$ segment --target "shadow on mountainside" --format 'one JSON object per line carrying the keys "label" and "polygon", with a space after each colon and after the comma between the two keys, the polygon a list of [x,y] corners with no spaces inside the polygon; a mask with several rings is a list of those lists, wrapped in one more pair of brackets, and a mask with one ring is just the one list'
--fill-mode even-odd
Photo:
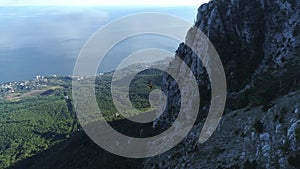
{"label": "shadow on mountainside", "polygon": [[[84,169],[107,168],[116,168],[120,169],[137,168],[142,168],[142,159],[131,159],[122,157],[112,154],[101,148],[97,145],[81,130],[73,135],[67,140],[47,150],[27,159],[21,161],[8,169],[12,169],[75,169]],[[128,123],[128,120],[118,120],[110,123],[110,125],[121,132],[125,133],[129,133],[133,136],[147,137],[145,136],[153,133],[151,123],[142,125],[142,127],[138,128],[136,127],[135,123]],[[101,122],[96,122],[97,125],[101,125]],[[141,136],[141,128],[144,132]]]}

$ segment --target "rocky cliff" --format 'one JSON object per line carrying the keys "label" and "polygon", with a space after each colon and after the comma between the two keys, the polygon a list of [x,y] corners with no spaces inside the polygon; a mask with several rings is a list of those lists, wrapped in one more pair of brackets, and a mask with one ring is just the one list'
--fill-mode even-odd
{"label": "rocky cliff", "polygon": [[300,3],[296,0],[238,0],[214,0],[209,3],[200,7],[198,11],[197,20],[195,25],[205,33],[206,33],[216,48],[220,55],[227,73],[229,87],[230,91],[237,91],[244,88],[248,85],[253,86],[262,74],[266,72],[271,71],[274,76],[279,76],[286,71],[287,65],[292,64],[299,65],[299,61],[300,41],[299,43],[300,29]]}
{"label": "rocky cliff", "polygon": [[[183,61],[187,64],[197,79],[203,101],[197,123],[190,135],[179,145],[167,153],[159,157],[146,160],[143,167],[148,168],[158,167],[163,168],[299,168],[299,144],[296,138],[296,131],[299,127],[299,92],[292,93],[300,88],[300,2],[296,0],[213,0],[199,8],[195,25],[207,35],[215,47],[221,58],[227,76],[228,92],[228,99],[225,113],[222,122],[210,140],[203,144],[197,144],[197,140],[205,119],[209,105],[210,84],[203,64],[188,46],[198,39],[189,31],[185,42],[179,46],[176,54],[182,61],[174,60],[169,67],[180,67]],[[176,82],[169,77],[165,75],[162,88],[169,98],[169,105],[166,109],[166,113],[153,124],[158,129],[167,129],[176,117],[176,110],[180,102]],[[279,99],[278,97],[291,93]]]}
{"label": "rocky cliff", "polygon": [[209,140],[203,144],[197,144],[196,141],[203,126],[203,122],[199,122],[181,144],[164,154],[156,157],[145,160],[144,164],[144,168],[210,168],[247,168],[251,169],[260,168],[267,168],[269,169],[280,168],[284,169],[289,168],[299,168],[300,148],[300,90],[281,97],[274,100],[271,107],[267,110],[263,110],[262,106],[251,108],[245,108],[230,112],[224,115],[218,128]]}

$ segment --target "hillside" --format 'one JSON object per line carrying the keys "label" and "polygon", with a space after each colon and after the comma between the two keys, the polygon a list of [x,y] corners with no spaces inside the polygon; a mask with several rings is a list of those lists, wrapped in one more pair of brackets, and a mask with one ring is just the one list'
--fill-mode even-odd
{"label": "hillside", "polygon": [[160,156],[145,160],[144,164],[144,168],[155,168],[156,165],[160,168],[247,168],[251,169],[258,168],[300,168],[299,160],[300,156],[300,102],[300,91],[288,93],[290,94],[275,99],[270,102],[270,107],[266,109],[262,106],[252,108],[248,107],[233,111],[224,115],[218,128],[211,138],[203,144],[194,144],[198,138],[199,132],[203,126],[203,122],[198,123],[188,137],[179,145],[171,151]]}
{"label": "hillside", "polygon": [[[12,141],[16,135],[22,140],[29,138],[30,145],[36,145],[33,138],[42,139],[41,147],[35,146],[28,148],[26,144],[2,144],[1,165],[6,167],[13,163],[10,168],[46,169],[85,168],[243,168],[258,168],[288,168],[295,169],[300,168],[300,80],[300,2],[296,0],[213,0],[199,7],[195,25],[207,35],[214,45],[221,58],[227,78],[228,90],[228,98],[224,115],[216,131],[208,141],[202,144],[197,142],[202,127],[207,116],[208,109],[210,105],[210,91],[211,87],[203,64],[188,46],[196,46],[198,37],[190,30],[186,37],[186,42],[180,44],[176,54],[177,58],[170,62],[170,68],[180,68],[185,61],[196,77],[201,95],[201,109],[194,128],[181,143],[169,151],[161,155],[146,159],[127,159],[110,154],[97,146],[78,127],[72,128],[72,110],[66,108],[69,102],[64,102],[65,98],[56,99],[55,106],[62,105],[60,109],[67,110],[55,112],[56,108],[51,109],[52,118],[46,118],[44,122],[34,128],[46,128],[44,132],[35,133],[29,128],[31,135],[16,134],[24,132],[18,126],[31,124],[40,113],[46,111],[45,103],[41,103],[39,107],[34,107],[33,111],[24,113],[30,121],[18,119],[16,107],[22,106],[18,100],[5,100],[1,106],[11,105],[12,115],[4,118],[13,117],[2,123],[9,134],[15,127],[19,131],[13,133]],[[159,73],[154,70],[150,70],[136,77],[132,100],[137,108],[143,109],[149,107],[148,97],[149,91],[145,87],[147,80],[152,79],[156,87],[161,89],[167,94],[170,104],[163,115],[153,123],[136,126],[121,117],[117,116],[109,94],[111,74],[100,77],[96,80],[98,95],[99,107],[105,110],[106,118],[114,128],[129,135],[142,137],[167,129],[176,117],[180,98],[177,84],[174,79],[167,75]],[[63,127],[49,139],[45,133],[56,130],[48,127],[47,121],[61,122],[54,120],[62,114],[67,118],[62,123]],[[47,99],[52,99],[66,95],[71,90],[65,85],[61,85],[66,88],[54,90],[59,94],[52,93]],[[43,102],[43,96],[32,96],[31,99],[37,99],[33,102]],[[26,150],[21,156],[15,151],[17,147]],[[188,75],[188,69],[177,73]],[[14,119],[20,120],[14,128],[9,125],[16,124]],[[101,119],[97,119],[93,122],[101,124]],[[28,107],[32,107],[31,101],[27,101]],[[147,131],[141,136],[141,129]],[[202,46],[198,46],[197,50],[202,50]],[[36,112],[41,106],[43,110]],[[23,111],[29,111],[26,106]],[[79,129],[74,134],[73,129]],[[6,141],[4,136],[2,143]],[[57,140],[56,136],[61,139]]]}
{"label": "hillside", "polygon": [[[64,153],[71,153],[71,149],[64,149],[74,147],[74,155],[88,144],[88,148],[81,151],[92,152],[97,147],[84,134],[78,122],[72,99],[71,88],[72,77],[43,77],[40,79],[23,82],[12,82],[2,85],[2,90],[0,93],[0,130],[1,134],[0,139],[0,168],[12,167],[17,163],[22,163],[21,168],[30,168],[31,164],[26,161],[24,165],[22,160],[42,158],[44,153],[47,158],[56,157],[67,157]],[[117,113],[111,98],[110,89],[110,84],[112,77],[112,72],[96,76],[96,92],[98,105],[103,112],[106,120],[117,125],[115,126],[125,133],[128,131],[123,127],[129,121],[122,120],[120,125],[118,120],[125,118]],[[133,105],[138,109],[146,111],[151,111],[148,96],[150,91],[146,86],[149,79],[152,79],[153,88],[159,88],[162,75],[162,73],[154,69],[150,69],[138,74],[132,83],[131,98]],[[136,133],[140,133],[134,124],[131,124],[132,134]],[[135,69],[135,66],[144,66],[142,65],[134,65],[134,66],[126,68],[126,72],[130,72],[130,69]],[[94,116],[92,121],[104,120]],[[102,157],[110,159],[109,153]],[[53,156],[48,156],[54,152],[57,153]],[[122,82],[123,78],[115,80]],[[133,112],[128,116],[135,116]],[[151,128],[151,124],[148,124],[148,128]],[[78,145],[79,150],[75,149]],[[122,90],[120,87],[116,90]],[[83,142],[80,138],[84,138]]]}
{"label": "hillside", "polygon": [[[299,158],[299,144],[294,133],[299,131],[299,99],[275,102],[276,98],[300,89],[299,79],[300,75],[300,36],[299,31],[300,5],[299,1],[293,0],[256,0],[252,1],[248,0],[213,0],[199,8],[195,26],[204,32],[212,42],[220,56],[226,73],[228,89],[228,95],[225,115],[218,129],[210,140],[203,144],[196,144],[201,125],[207,116],[210,101],[209,95],[211,87],[206,71],[202,63],[188,46],[193,46],[197,51],[206,50],[204,46],[198,46],[200,37],[193,33],[193,27],[187,35],[185,43],[180,44],[176,55],[184,61],[173,61],[171,67],[179,67],[185,62],[197,77],[199,89],[202,96],[201,100],[202,104],[195,129],[177,148],[157,158],[146,160],[144,168],[150,168],[158,164],[159,168],[269,168],[299,168],[299,163],[294,160]],[[167,129],[177,115],[171,112],[175,107],[169,106],[169,113],[155,122],[156,128]],[[171,96],[171,103],[176,104],[180,98],[172,89],[176,88],[172,79],[164,77],[163,90]],[[188,70],[178,71],[187,75]]]}
{"label": "hillside", "polygon": [[[196,145],[192,142],[197,139],[197,135],[202,127],[203,123],[197,124],[192,132],[193,134],[172,150],[160,156],[147,159],[128,159],[113,155],[100,148],[87,137],[84,133],[80,132],[76,134],[69,139],[52,148],[33,157],[25,160],[17,164],[14,168],[19,169],[23,168],[34,169],[71,169],[75,168],[82,169],[105,168],[242,168],[260,168],[265,165],[267,169],[273,166],[280,168],[286,168],[299,167],[299,160],[300,130],[300,105],[299,101],[300,97],[300,91],[296,91],[284,96],[277,98],[272,101],[272,107],[265,111],[263,110],[262,106],[251,108],[244,108],[229,113],[224,116],[220,125],[209,141],[202,145]],[[140,133],[135,130],[135,126],[128,126],[127,121],[116,121],[113,125],[119,130],[125,127],[133,133]]]}

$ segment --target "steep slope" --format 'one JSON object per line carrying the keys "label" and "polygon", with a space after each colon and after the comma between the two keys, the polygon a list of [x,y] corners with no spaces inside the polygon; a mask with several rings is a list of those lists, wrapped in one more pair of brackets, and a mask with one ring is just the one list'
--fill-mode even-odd
{"label": "steep slope", "polygon": [[[195,25],[207,35],[215,47],[220,56],[226,73],[228,89],[228,100],[226,110],[228,112],[250,105],[254,106],[263,105],[267,106],[270,101],[274,98],[300,88],[300,83],[299,79],[300,73],[300,35],[299,31],[300,25],[300,5],[299,1],[293,0],[288,1],[246,0],[237,1],[219,0],[214,0],[199,7],[197,18]],[[202,97],[203,110],[200,116],[202,118],[206,116],[207,112],[210,91],[210,86],[206,71],[201,62],[195,55],[195,54],[186,44],[182,43],[175,54],[184,61],[190,68],[197,79]],[[162,88],[170,97],[176,93],[170,90],[175,88],[176,83],[169,78],[165,76]],[[174,116],[168,115],[155,122],[155,125],[162,127],[167,122],[171,122]],[[189,46],[194,43],[197,37],[190,31],[186,38]],[[172,67],[181,67],[181,62],[174,61]],[[173,97],[172,103],[178,103],[178,97]],[[188,72],[188,70],[183,70],[183,72]]]}
{"label": "steep slope", "polygon": [[[142,162],[141,160],[129,159],[117,156],[110,153],[102,149],[86,136],[82,130],[71,137],[71,138],[62,143],[50,148],[49,149],[30,158],[24,160],[20,162],[13,166],[9,167],[11,169],[76,169],[115,168],[121,169],[134,168],[141,168]],[[123,124],[122,121],[117,121],[117,123]]]}
{"label": "steep slope", "polygon": [[205,33],[206,33],[216,48],[220,55],[226,70],[227,76],[230,78],[228,82],[230,91],[237,91],[249,84],[253,86],[258,78],[265,72],[269,71],[275,76],[280,76],[286,70],[288,65],[295,64],[299,66],[300,39],[300,3],[296,0],[256,0],[252,1],[248,0],[214,0],[209,3],[200,7],[198,11],[197,21],[195,25]]}
{"label": "steep slope", "polygon": [[271,107],[267,110],[263,110],[263,107],[245,108],[228,113],[223,117],[219,126],[215,132],[209,140],[203,144],[194,144],[197,139],[200,131],[203,126],[203,122],[198,123],[188,137],[179,145],[163,155],[149,159],[144,162],[144,168],[221,168],[271,168],[299,168],[300,144],[299,134],[300,128],[300,91],[296,91],[274,100]]}
{"label": "steep slope", "polygon": [[[206,143],[201,145],[196,145],[195,141],[204,122],[198,123],[187,138],[180,144],[168,152],[156,157],[145,159],[129,159],[115,156],[100,148],[95,144],[82,132],[77,133],[68,140],[42,153],[21,162],[11,169],[61,169],[74,168],[83,169],[106,168],[243,168],[299,168],[300,144],[300,91],[296,91],[276,99],[272,103],[273,106],[266,111],[262,110],[262,106],[253,108],[245,108],[228,113],[224,116],[218,129]],[[127,125],[126,121],[115,121],[116,129],[122,129]],[[131,126],[125,130],[135,130],[135,126]]]}
{"label": "steep slope", "polygon": [[[262,168],[288,168],[300,164],[295,164],[293,153],[299,154],[299,144],[295,142],[294,128],[299,126],[299,117],[298,112],[299,102],[297,98],[289,103],[282,100],[288,108],[278,107],[278,102],[273,105],[271,101],[278,97],[300,89],[300,36],[299,32],[300,24],[300,2],[295,0],[253,0],[213,0],[199,8],[195,25],[207,35],[214,45],[220,56],[223,63],[227,78],[228,90],[228,100],[224,119],[218,130],[207,143],[200,145],[196,143],[198,137],[209,106],[209,98],[210,86],[206,71],[201,62],[189,47],[199,39],[190,30],[186,38],[186,44],[182,43],[176,53],[190,68],[196,76],[202,97],[202,105],[198,121],[193,132],[177,147],[159,158],[149,159],[145,164],[146,169],[155,166],[161,168],[182,168],[186,167],[203,168],[239,168],[243,167]],[[165,76],[162,88],[171,100],[172,105],[176,105],[180,99],[176,92],[176,82]],[[153,124],[157,129],[165,129],[176,119],[175,106],[169,106],[166,111],[169,112]],[[174,61],[171,67],[181,67],[182,62]],[[246,106],[246,110],[236,110]],[[195,50],[202,50],[201,47]]]}

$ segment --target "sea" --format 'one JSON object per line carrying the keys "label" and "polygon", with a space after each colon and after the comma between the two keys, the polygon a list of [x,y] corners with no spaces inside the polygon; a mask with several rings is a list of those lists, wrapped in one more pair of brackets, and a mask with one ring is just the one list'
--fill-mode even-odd
{"label": "sea", "polygon": [[[83,7],[59,6],[15,6],[8,7],[0,7],[0,83],[16,81],[33,80],[36,75],[49,76],[47,75],[71,76],[73,72],[77,57],[87,40],[99,29],[117,19],[130,15],[146,12],[156,12],[174,15],[183,19],[193,24],[196,17],[197,7],[91,7],[87,6]],[[149,34],[132,37],[114,47],[107,55],[99,67],[98,72],[108,72],[114,70],[121,61],[128,55],[138,50],[151,47],[164,49],[175,53],[178,46],[181,42],[162,36]]]}

